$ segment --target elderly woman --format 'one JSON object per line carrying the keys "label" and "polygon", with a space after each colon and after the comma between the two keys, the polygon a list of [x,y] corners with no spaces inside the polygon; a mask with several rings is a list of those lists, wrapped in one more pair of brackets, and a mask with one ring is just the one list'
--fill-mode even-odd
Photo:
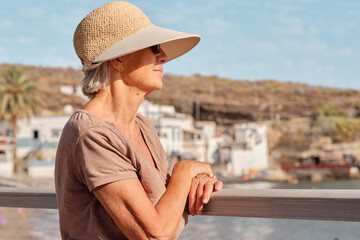
{"label": "elderly woman", "polygon": [[64,127],[58,148],[56,159],[55,178],[60,220],[61,239],[176,239],[184,227],[187,217],[187,209],[192,215],[201,213],[204,204],[208,202],[212,191],[222,189],[222,183],[214,179],[209,165],[196,161],[184,160],[179,162],[174,166],[171,176],[167,172],[168,167],[165,153],[161,145],[155,129],[149,120],[137,113],[139,106],[148,94],[162,88],[163,64],[187,52],[199,42],[199,36],[183,33],[154,26],[143,12],[135,6],[126,2],[111,2],[92,11],[79,24],[74,35],[74,45],[76,52],[82,63],[85,76],[82,82],[83,92],[91,99],[82,109],[75,112]]}

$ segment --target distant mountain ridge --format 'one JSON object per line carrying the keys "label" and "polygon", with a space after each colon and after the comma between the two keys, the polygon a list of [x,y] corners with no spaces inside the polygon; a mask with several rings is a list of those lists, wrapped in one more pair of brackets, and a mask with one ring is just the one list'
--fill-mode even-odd
{"label": "distant mountain ridge", "polygon": [[[317,87],[297,83],[279,82],[274,80],[252,81],[236,81],[215,76],[206,76],[196,75],[187,77],[168,74],[164,76],[164,86],[162,90],[153,92],[148,96],[149,100],[159,104],[165,104],[174,105],[179,112],[191,114],[197,109],[201,120],[211,120],[223,125],[232,124],[236,122],[280,119],[284,120],[301,117],[312,117],[320,106],[327,106],[345,115],[360,116],[360,90],[345,90],[333,88]],[[75,109],[80,107],[87,101],[77,96],[61,94],[59,89],[63,85],[71,85],[76,86],[83,77],[82,71],[71,68],[52,68],[16,65],[24,69],[26,75],[37,80],[43,102],[43,115],[62,114],[65,104],[71,104]],[[1,64],[0,73],[7,68],[15,65]]]}

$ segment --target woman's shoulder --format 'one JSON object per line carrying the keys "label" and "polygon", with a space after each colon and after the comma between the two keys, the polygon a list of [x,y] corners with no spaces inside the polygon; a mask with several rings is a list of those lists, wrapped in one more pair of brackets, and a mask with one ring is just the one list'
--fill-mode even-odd
{"label": "woman's shoulder", "polygon": [[114,132],[114,128],[113,124],[109,123],[98,118],[94,115],[84,110],[76,110],[70,118],[66,125],[65,124],[64,130],[71,131],[75,133],[79,136],[80,136],[87,132],[98,131],[100,128],[100,132],[104,133],[109,131],[106,130],[110,130],[110,132]]}
{"label": "woman's shoulder", "polygon": [[80,109],[80,110],[75,111],[71,117],[70,118],[68,122],[70,126],[75,127],[80,129],[83,128],[87,128],[95,126],[99,126],[103,125],[103,124],[100,119],[99,119],[94,115],[84,110]]}

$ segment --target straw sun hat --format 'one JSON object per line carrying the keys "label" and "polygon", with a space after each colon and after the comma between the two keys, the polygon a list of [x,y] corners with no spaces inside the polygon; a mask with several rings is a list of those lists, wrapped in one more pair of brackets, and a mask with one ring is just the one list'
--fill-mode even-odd
{"label": "straw sun hat", "polygon": [[92,11],[80,22],[75,31],[74,36],[74,48],[83,65],[88,65],[116,58],[154,45],[160,44],[162,49],[167,55],[169,61],[176,58],[192,49],[200,40],[199,36],[176,31],[156,26],[147,17],[139,8],[127,2],[119,1],[115,1],[104,5]]}

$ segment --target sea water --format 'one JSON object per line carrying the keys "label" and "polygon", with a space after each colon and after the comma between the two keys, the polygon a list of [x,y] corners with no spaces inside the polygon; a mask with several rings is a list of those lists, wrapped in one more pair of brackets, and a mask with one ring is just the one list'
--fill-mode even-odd
{"label": "sea water", "polygon": [[[200,240],[213,239],[230,240],[234,239],[245,240],[360,240],[360,222],[352,222],[305,220],[294,220],[276,219],[254,218],[228,217],[202,216],[190,216],[188,224],[179,239],[183,240],[202,239]],[[243,183],[226,185],[225,188],[242,189],[266,189],[270,188],[287,189],[291,188],[304,189],[360,189],[360,180],[336,180],[317,183],[305,182],[299,182],[298,184],[259,182]],[[31,234],[35,239],[42,240],[54,240],[60,239],[57,210],[41,209],[37,209],[34,216],[30,217],[29,220],[34,226]]]}

